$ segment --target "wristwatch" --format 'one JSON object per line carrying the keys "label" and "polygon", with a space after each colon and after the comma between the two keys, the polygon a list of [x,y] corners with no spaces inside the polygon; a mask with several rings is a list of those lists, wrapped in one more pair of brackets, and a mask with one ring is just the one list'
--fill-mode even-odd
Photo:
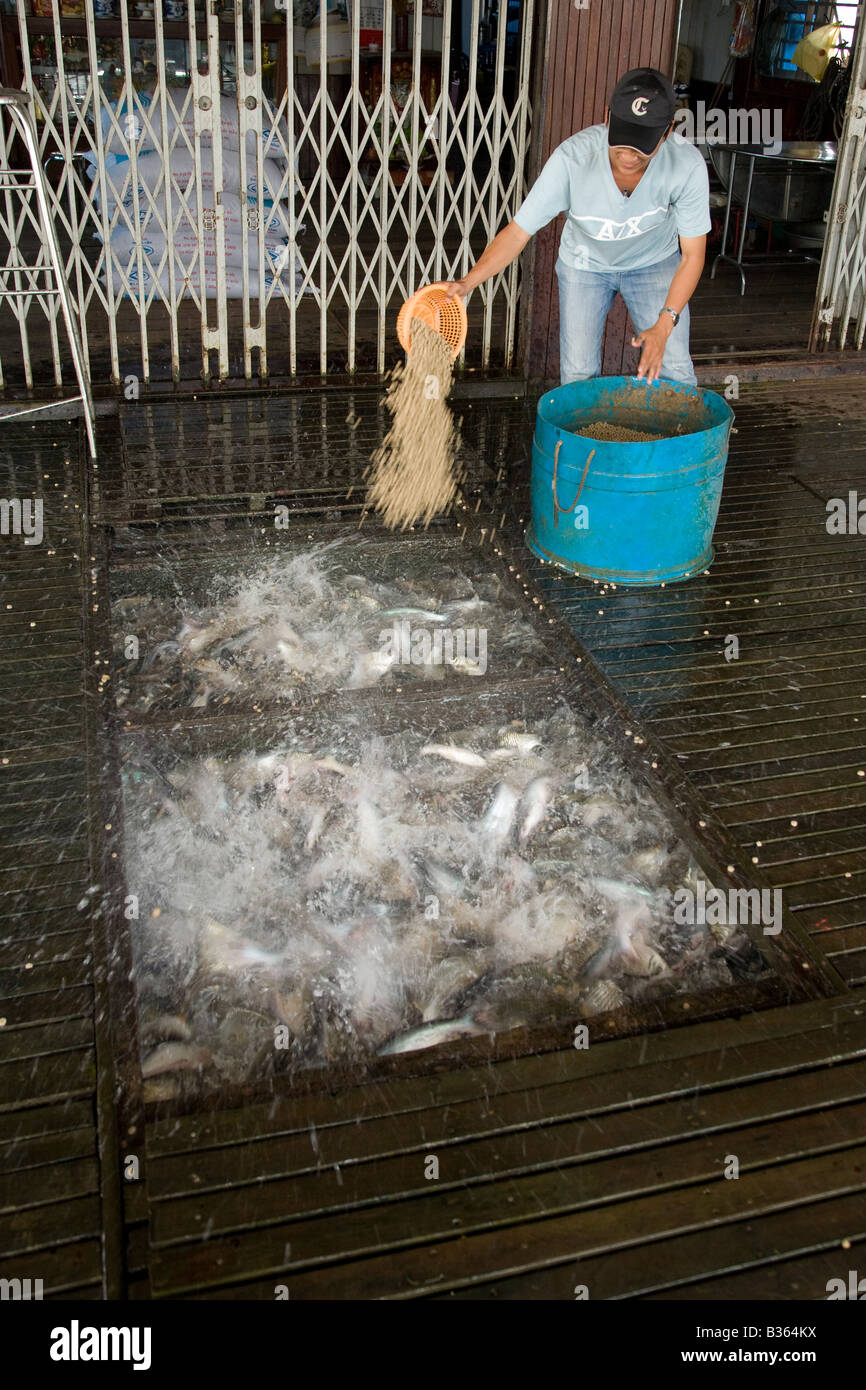
{"label": "wristwatch", "polygon": [[661,312],[669,314],[673,320],[674,327],[676,327],[680,320],[680,314],[672,308],[665,305]]}

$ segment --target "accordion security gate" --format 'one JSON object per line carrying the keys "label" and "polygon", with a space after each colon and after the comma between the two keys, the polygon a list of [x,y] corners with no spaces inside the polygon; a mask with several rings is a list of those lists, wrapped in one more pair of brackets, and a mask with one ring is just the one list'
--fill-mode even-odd
{"label": "accordion security gate", "polygon": [[[529,85],[534,0],[521,3],[517,38],[508,34],[509,5],[503,3],[489,43],[481,43],[482,0],[467,6],[469,52],[452,72],[452,0],[426,0],[405,18],[402,56],[384,38],[394,32],[393,0],[372,11],[381,45],[362,49],[362,24],[371,22],[370,10],[349,0],[347,22],[298,28],[291,6],[262,28],[262,0],[168,22],[157,4],[153,20],[134,20],[128,0],[118,0],[119,20],[101,21],[88,3],[84,19],[68,20],[53,0],[51,19],[29,17],[17,0],[24,86],[34,97],[43,160],[59,159],[54,206],[92,381],[107,377],[118,387],[131,375],[144,384],[169,369],[176,382],[200,344],[202,379],[268,378],[275,343],[287,374],[329,370],[335,347],[350,374],[361,365],[385,371],[387,330],[400,303],[426,281],[460,277],[518,206],[524,191],[530,120]],[[479,291],[475,317],[480,328],[461,358],[471,366],[514,367],[519,275],[514,264]],[[55,382],[62,385],[61,339],[37,299],[13,299],[26,387],[45,383],[36,340],[48,327]],[[22,242],[27,222],[7,205],[0,208],[0,229],[6,245],[0,288],[22,289],[20,267],[35,263]],[[34,33],[55,46],[57,82],[49,85],[30,57]],[[262,33],[276,40],[275,95],[267,96],[263,79],[268,52]],[[154,74],[141,86],[139,52],[143,33],[153,40]],[[186,40],[188,74],[168,61],[166,43]],[[349,89],[341,95],[329,74],[337,41]],[[105,56],[105,33],[115,34],[112,82]],[[78,69],[70,71],[69,31],[76,35]],[[2,132],[0,158],[9,164],[10,132]],[[311,61],[301,78],[295,55],[303,50]],[[231,298],[241,301],[242,314],[229,314]],[[382,79],[369,81],[370,63]]]}
{"label": "accordion security gate", "polygon": [[862,349],[866,335],[866,177],[866,27],[862,5],[854,51],[850,59],[851,77],[845,122],[838,151],[838,166],[831,204],[827,217],[828,228],[820,270],[810,341],[811,349],[833,347]]}

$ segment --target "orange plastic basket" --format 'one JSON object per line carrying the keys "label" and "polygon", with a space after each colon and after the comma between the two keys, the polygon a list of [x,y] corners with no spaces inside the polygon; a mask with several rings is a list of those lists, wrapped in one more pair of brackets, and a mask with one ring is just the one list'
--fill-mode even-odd
{"label": "orange plastic basket", "polygon": [[452,359],[456,358],[466,339],[468,326],[465,306],[460,296],[448,300],[444,289],[437,285],[430,285],[420,289],[402,305],[397,318],[397,333],[401,345],[407,353],[411,353],[411,342],[410,329],[413,318],[417,318],[441,335],[452,349]]}

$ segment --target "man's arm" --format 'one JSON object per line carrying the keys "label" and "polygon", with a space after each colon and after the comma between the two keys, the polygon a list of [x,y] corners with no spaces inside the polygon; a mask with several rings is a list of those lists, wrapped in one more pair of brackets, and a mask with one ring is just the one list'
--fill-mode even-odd
{"label": "man's arm", "polygon": [[[704,266],[706,249],[706,234],[698,237],[680,238],[682,258],[673,278],[664,305],[681,313],[689,301],[699,281]],[[651,382],[660,376],[665,347],[674,327],[673,318],[662,311],[656,324],[642,332],[638,332],[632,340],[632,345],[642,347],[637,376]]]}
{"label": "man's arm", "polygon": [[476,287],[503,270],[519,255],[530,239],[530,234],[525,231],[513,220],[500,232],[487,247],[471,270],[460,281],[440,282],[448,292],[448,298],[460,297],[465,299]]}

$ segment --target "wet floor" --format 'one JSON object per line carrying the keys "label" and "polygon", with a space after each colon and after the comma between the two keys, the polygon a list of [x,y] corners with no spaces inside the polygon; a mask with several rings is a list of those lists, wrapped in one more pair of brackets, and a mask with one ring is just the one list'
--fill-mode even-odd
{"label": "wet floor", "polygon": [[[856,984],[864,978],[864,779],[861,536],[826,531],[827,501],[856,488],[862,465],[863,392],[839,378],[829,420],[826,382],[743,387],[711,575],[640,595],[558,577],[520,549],[533,406],[523,400],[462,402],[467,494],[456,528],[433,528],[440,541],[473,551],[484,570],[505,576],[538,630],[554,620],[558,669],[544,661],[483,678],[445,671],[449,721],[430,721],[430,692],[420,678],[389,694],[363,686],[352,696],[376,736],[399,739],[411,703],[425,735],[490,752],[515,721],[531,733],[565,703],[664,807],[689,850],[737,883],[781,888],[786,910],[783,944],[764,942],[774,984],[749,1019],[687,1026],[695,995],[625,1011],[627,1037],[583,1054],[551,1035],[529,1056],[490,1048],[487,1038],[458,1038],[435,1074],[423,1066],[331,1095],[286,1093],[283,1100],[146,1122],[149,1186],[127,1196],[126,1224],[111,1186],[113,1126],[145,1123],[133,1100],[140,1053],[125,1010],[130,932],[102,912],[104,893],[124,904],[123,807],[119,752],[149,739],[149,759],[163,775],[207,754],[208,739],[233,724],[241,758],[270,730],[302,717],[304,729],[336,728],[342,696],[295,687],[283,715],[242,690],[235,712],[189,674],[168,664],[163,697],[141,710],[133,680],[113,686],[109,601],[133,597],[169,554],[175,575],[231,574],[283,502],[305,543],[320,543],[357,524],[365,461],[384,429],[373,392],[126,407],[121,419],[101,421],[104,454],[88,497],[76,429],[5,427],[5,493],[45,497],[45,544],[4,536],[4,771],[3,952],[2,1157],[10,1173],[28,1172],[26,1221],[12,1185],[2,1228],[3,1270],[52,1255],[52,1288],[88,1293],[109,1286],[171,1295],[209,1285],[214,1297],[238,1287],[273,1298],[273,1271],[289,1271],[294,1296],[368,1296],[501,1286],[501,1297],[558,1296],[547,1210],[564,1212],[562,1257],[572,1261],[612,1243],[625,1222],[668,1233],[704,1219],[687,1196],[713,1177],[718,1134],[704,1156],[696,1131],[751,1122],[769,1177],[750,1207],[755,1255],[723,1246],[740,1215],[713,1216],[713,1232],[664,1238],[665,1258],[620,1260],[595,1272],[604,1296],[665,1285],[732,1287],[773,1249],[779,1286],[828,1277],[795,1254],[849,1228],[831,1165],[854,1131],[851,1110],[861,1092]],[[414,1154],[461,1140],[457,1186],[433,1195],[413,1171]],[[677,1098],[681,1088],[729,1088],[711,1114],[689,1115]],[[790,1184],[800,1212],[798,1231],[776,1229],[772,1209]],[[682,1155],[682,1168],[647,1177],[646,1145]],[[591,1193],[598,1181],[613,1223],[605,1236],[600,1211],[576,1211]],[[822,954],[834,969],[810,1004],[799,976],[820,977]],[[474,825],[490,812],[494,789],[464,810]],[[638,1159],[649,1206],[631,1216]],[[501,1224],[505,1267],[484,1234],[492,1220]],[[194,583],[188,589],[202,626],[212,617]],[[251,1192],[258,1194],[258,1229],[249,1228]],[[588,1115],[603,1149],[581,1137]],[[462,1239],[451,1239],[457,1189]],[[547,835],[568,829],[556,807]],[[739,637],[739,657],[725,660],[729,636]]]}

